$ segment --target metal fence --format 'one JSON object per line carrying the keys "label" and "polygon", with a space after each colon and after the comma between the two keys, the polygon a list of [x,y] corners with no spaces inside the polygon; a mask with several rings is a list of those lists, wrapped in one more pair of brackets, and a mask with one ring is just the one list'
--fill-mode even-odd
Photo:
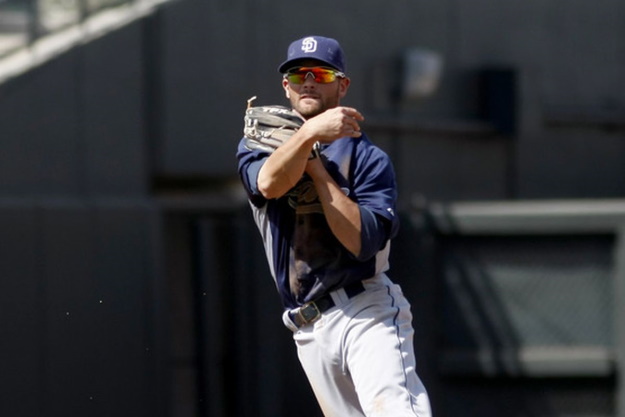
{"label": "metal fence", "polygon": [[506,406],[519,411],[505,414],[524,416],[577,415],[625,416],[625,386],[622,381],[623,370],[624,268],[625,205],[622,200],[574,201],[521,201],[432,205],[429,212],[438,247],[436,280],[440,286],[441,329],[438,349],[440,378],[444,381],[441,390],[452,401],[444,402],[444,415],[467,415],[467,408],[474,410],[470,415],[499,416]]}

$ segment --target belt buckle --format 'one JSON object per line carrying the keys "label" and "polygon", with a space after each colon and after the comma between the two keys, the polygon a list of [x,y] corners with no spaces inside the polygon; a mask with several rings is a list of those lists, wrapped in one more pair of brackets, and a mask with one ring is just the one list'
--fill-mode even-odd
{"label": "belt buckle", "polygon": [[297,313],[302,320],[305,324],[309,324],[317,320],[321,315],[321,313],[319,309],[313,301],[312,301],[305,304],[301,307]]}

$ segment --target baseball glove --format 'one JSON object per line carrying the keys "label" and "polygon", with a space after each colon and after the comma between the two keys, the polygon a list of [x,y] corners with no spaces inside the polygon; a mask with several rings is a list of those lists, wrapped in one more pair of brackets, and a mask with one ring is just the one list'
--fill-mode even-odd
{"label": "baseball glove", "polygon": [[248,105],[244,118],[244,128],[245,146],[249,149],[257,149],[272,153],[295,133],[305,121],[302,117],[292,110],[286,107],[277,105],[257,106],[252,106],[252,102],[257,97],[252,97],[247,101]]}

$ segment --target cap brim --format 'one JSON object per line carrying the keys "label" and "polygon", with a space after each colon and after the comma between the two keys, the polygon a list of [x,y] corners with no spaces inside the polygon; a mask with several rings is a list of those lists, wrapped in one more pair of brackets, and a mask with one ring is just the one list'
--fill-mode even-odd
{"label": "cap brim", "polygon": [[309,61],[313,60],[323,64],[328,67],[341,71],[341,70],[327,61],[316,58],[298,58],[289,60],[280,65],[278,69],[279,73],[286,73],[289,69],[300,66],[299,64],[305,61]]}

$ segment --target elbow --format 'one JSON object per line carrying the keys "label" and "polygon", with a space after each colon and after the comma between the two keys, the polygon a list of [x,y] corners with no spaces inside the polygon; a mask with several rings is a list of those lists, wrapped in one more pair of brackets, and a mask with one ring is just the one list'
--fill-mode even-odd
{"label": "elbow", "polygon": [[262,167],[260,171],[258,176],[256,179],[256,183],[258,191],[265,199],[275,199],[281,197],[285,192],[280,190],[280,183],[275,175],[269,175]]}
{"label": "elbow", "polygon": [[257,184],[258,190],[262,196],[266,199],[275,199],[281,197],[284,193],[277,189],[277,187],[269,181],[262,181],[259,177]]}
{"label": "elbow", "polygon": [[270,186],[266,183],[259,180],[257,184],[258,190],[262,196],[266,199],[271,199],[275,198],[273,194]]}
{"label": "elbow", "polygon": [[297,181],[291,181],[287,178],[282,178],[275,176],[258,175],[260,176],[257,179],[257,186],[258,190],[262,195],[266,199],[276,199],[281,197],[285,195],[290,189],[296,185]]}

